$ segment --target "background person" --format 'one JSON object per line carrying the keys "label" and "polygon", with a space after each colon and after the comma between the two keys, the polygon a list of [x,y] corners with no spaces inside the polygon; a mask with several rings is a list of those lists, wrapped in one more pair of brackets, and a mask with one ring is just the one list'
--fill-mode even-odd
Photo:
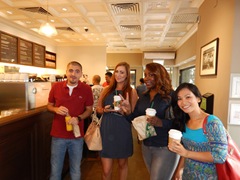
{"label": "background person", "polygon": [[147,90],[147,88],[144,82],[144,78],[140,78],[139,83],[140,81],[140,85],[137,86],[136,90],[139,97]]}
{"label": "background person", "polygon": [[93,107],[94,109],[95,110],[97,106],[99,97],[100,97],[100,93],[102,92],[103,88],[100,84],[101,78],[99,75],[94,75],[92,79],[92,84],[94,85],[90,88],[92,88],[94,103]]}
{"label": "background person", "polygon": [[[178,153],[181,157],[174,175],[173,179],[209,179],[216,180],[218,179],[215,166],[215,163],[222,163],[225,161],[227,153],[227,138],[224,127],[221,121],[216,116],[205,113],[200,107],[202,97],[200,92],[196,86],[192,84],[188,83],[183,83],[178,86],[175,93],[175,101],[177,105],[174,109],[176,127],[183,132],[182,141],[183,145],[179,142],[175,141],[168,146],[171,151]],[[206,130],[211,140],[209,141],[206,134],[203,133],[203,123],[205,118],[207,118]]]}
{"label": "background person", "polygon": [[112,78],[112,73],[110,72],[106,72],[105,75],[105,80],[106,80],[103,84],[102,86],[105,87],[109,85],[110,84],[111,76]]}
{"label": "background person", "polygon": [[[92,112],[93,98],[92,92],[90,86],[83,83],[79,81],[79,80],[82,75],[82,68],[81,64],[75,61],[71,61],[67,66],[66,74],[67,80],[65,81],[54,83],[48,97],[49,102],[47,106],[48,110],[55,113],[52,125],[51,134],[52,138],[51,149],[51,171],[50,180],[61,180],[61,177],[65,154],[67,150],[69,157],[70,175],[72,180],[79,180],[81,176],[80,167],[82,157],[84,129],[84,119],[90,116]],[[78,125],[80,129],[81,137],[75,138],[73,131],[67,131],[66,129],[65,116],[70,114],[71,118],[69,121],[69,124]]]}
{"label": "background person", "polygon": [[122,109],[116,112],[113,108],[113,96],[121,94],[125,98],[130,99],[130,106],[134,109],[137,99],[137,94],[135,89],[131,88],[130,83],[130,68],[129,64],[125,62],[121,62],[115,67],[112,81],[110,83],[102,92],[100,96],[98,103],[97,112],[104,115],[102,117],[101,128],[101,132],[103,149],[100,151],[100,155],[103,169],[103,173],[102,176],[103,180],[110,180],[112,174],[114,158],[115,160],[116,158],[118,163],[119,177],[120,180],[126,180],[128,172],[128,157],[132,156],[133,152],[133,143],[131,127],[131,123],[128,122],[126,117]]}

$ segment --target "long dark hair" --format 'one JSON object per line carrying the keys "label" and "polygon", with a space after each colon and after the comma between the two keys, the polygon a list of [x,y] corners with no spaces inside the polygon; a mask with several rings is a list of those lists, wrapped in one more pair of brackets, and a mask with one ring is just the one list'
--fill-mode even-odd
{"label": "long dark hair", "polygon": [[186,88],[187,89],[191,91],[194,95],[200,99],[199,106],[200,106],[202,100],[202,96],[199,90],[196,85],[189,83],[183,83],[179,85],[174,93],[173,98],[173,102],[172,102],[174,114],[175,118],[173,122],[173,128],[178,129],[183,132],[185,132],[185,125],[189,120],[190,118],[188,114],[182,111],[179,107],[177,103],[178,99],[178,94],[181,90]]}

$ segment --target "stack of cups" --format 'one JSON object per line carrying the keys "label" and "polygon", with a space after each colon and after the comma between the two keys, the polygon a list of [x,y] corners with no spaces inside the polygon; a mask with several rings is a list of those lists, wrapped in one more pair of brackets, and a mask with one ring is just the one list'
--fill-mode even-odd
{"label": "stack of cups", "polygon": [[182,133],[183,132],[174,129],[170,129],[169,133],[168,131],[169,136],[168,143],[171,144],[174,138],[175,141],[179,141],[180,142],[181,141]]}

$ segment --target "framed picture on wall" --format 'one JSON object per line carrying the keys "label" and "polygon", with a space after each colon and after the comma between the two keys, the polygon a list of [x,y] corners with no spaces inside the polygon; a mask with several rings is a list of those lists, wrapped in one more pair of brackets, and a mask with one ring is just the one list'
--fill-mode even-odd
{"label": "framed picture on wall", "polygon": [[240,74],[231,74],[230,87],[230,98],[240,98]]}
{"label": "framed picture on wall", "polygon": [[229,102],[229,124],[236,125],[240,125],[240,101],[232,100],[230,101]]}
{"label": "framed picture on wall", "polygon": [[216,75],[217,73],[217,66],[218,54],[218,50],[219,38],[217,38],[207,44],[201,47],[200,62],[200,75]]}

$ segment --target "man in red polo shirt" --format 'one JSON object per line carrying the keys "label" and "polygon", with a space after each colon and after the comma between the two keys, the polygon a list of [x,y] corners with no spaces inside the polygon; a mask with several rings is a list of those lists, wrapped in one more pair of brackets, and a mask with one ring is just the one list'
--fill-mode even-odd
{"label": "man in red polo shirt", "polygon": [[104,87],[108,86],[111,80],[112,74],[110,71],[108,72],[106,72],[105,75],[105,80],[106,80],[103,84],[102,86]]}
{"label": "man in red polo shirt", "polygon": [[[82,68],[81,64],[75,61],[71,61],[67,66],[66,75],[67,79],[66,81],[54,83],[50,92],[49,97],[48,110],[55,113],[52,125],[51,134],[52,138],[51,151],[51,173],[50,180],[61,180],[61,177],[64,159],[66,151],[68,151],[69,157],[70,171],[70,175],[72,180],[79,180],[81,177],[80,165],[81,163],[83,147],[84,139],[83,140],[84,132],[84,120],[91,115],[93,107],[93,98],[92,91],[90,86],[83,83],[79,80],[82,75]],[[68,125],[79,126],[80,133],[80,137],[75,137],[73,131],[67,131],[66,127],[65,116],[70,116],[70,120],[68,121]]]}

